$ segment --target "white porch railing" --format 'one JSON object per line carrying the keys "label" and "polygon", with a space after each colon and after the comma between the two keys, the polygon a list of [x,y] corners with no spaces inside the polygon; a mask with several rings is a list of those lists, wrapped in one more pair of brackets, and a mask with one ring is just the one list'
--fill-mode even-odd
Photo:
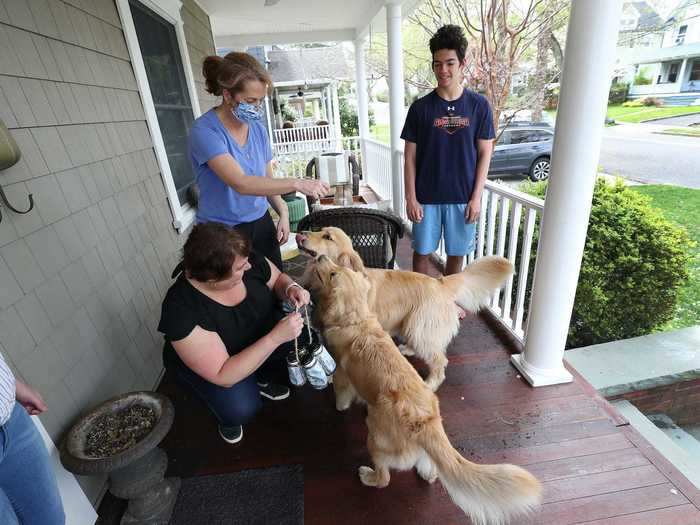
{"label": "white porch railing", "polygon": [[[523,343],[525,338],[525,302],[527,295],[528,278],[535,226],[541,218],[544,201],[495,182],[487,180],[482,200],[481,219],[478,224],[476,249],[468,257],[468,263],[483,256],[498,255],[506,257],[514,264],[518,263],[515,275],[509,278],[504,288],[496,293],[487,307],[511,334]],[[363,176],[365,181],[380,197],[391,199],[392,195],[391,160],[391,149],[389,145],[370,139],[365,139],[367,173]],[[436,254],[444,263],[446,256],[442,241]],[[396,210],[404,221],[408,221],[402,197],[400,210]],[[400,195],[403,195],[403,168],[402,170]]]}
{"label": "white porch railing", "polygon": [[321,126],[306,126],[273,130],[274,143],[278,144],[280,143],[301,142],[326,139],[336,139],[339,135],[335,127],[331,125],[325,125]]}
{"label": "white porch railing", "polygon": [[361,160],[360,142],[359,137],[343,137],[331,140],[326,139],[301,141],[286,143],[276,143],[272,145],[274,158],[278,161],[277,172],[279,176],[303,178],[306,174],[306,167],[310,161],[321,153],[329,151],[341,151],[346,150],[352,152],[356,157],[359,164]]}
{"label": "white porch railing", "polygon": [[[392,199],[391,149],[389,145],[372,139],[364,139],[366,162],[366,172],[364,175],[364,181],[382,199]],[[405,211],[405,206],[403,206],[397,211],[404,221],[408,220]]]}

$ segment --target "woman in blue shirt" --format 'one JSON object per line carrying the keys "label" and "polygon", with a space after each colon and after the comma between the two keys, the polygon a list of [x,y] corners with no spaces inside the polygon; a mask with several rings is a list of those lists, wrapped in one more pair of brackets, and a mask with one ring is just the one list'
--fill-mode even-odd
{"label": "woman in blue shirt", "polygon": [[[260,121],[262,114],[261,104],[272,84],[271,78],[257,60],[245,53],[232,52],[224,57],[210,56],[204,60],[203,69],[207,92],[222,97],[221,103],[202,115],[194,122],[189,139],[190,156],[199,189],[199,199],[196,223],[217,222],[235,227],[249,238],[255,250],[264,255],[281,270],[282,262],[279,245],[287,241],[290,229],[287,207],[280,194],[297,191],[317,199],[327,194],[330,188],[326,183],[316,180],[288,178],[272,178],[272,151],[267,133]],[[281,217],[276,229],[268,210],[268,202]]]}

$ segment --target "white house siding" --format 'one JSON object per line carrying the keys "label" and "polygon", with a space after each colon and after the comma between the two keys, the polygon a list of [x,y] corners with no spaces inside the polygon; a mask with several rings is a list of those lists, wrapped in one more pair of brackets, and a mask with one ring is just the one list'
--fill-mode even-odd
{"label": "white house siding", "polygon": [[[48,402],[49,411],[40,418],[54,441],[58,442],[79,413],[110,397],[130,390],[154,388],[161,371],[162,336],[156,330],[162,299],[184,238],[173,229],[171,216],[114,1],[110,0],[0,0],[0,116],[22,149],[22,161],[0,174],[0,182],[14,207],[25,209],[29,192],[34,194],[35,206],[31,214],[17,215],[0,203],[3,219],[0,225],[0,349],[16,373],[37,388]],[[184,1],[183,15],[195,77],[201,89],[201,57],[214,49],[208,19],[191,0]],[[93,503],[104,485],[98,480],[80,480]],[[208,98],[201,96],[202,109],[207,109]]]}
{"label": "white house siding", "polygon": [[204,57],[216,54],[209,17],[194,0],[184,0],[181,12],[184,25],[184,32],[186,37],[189,56],[194,76],[200,108],[203,113],[212,107],[217,99],[206,92],[204,80],[202,73],[202,64]]}

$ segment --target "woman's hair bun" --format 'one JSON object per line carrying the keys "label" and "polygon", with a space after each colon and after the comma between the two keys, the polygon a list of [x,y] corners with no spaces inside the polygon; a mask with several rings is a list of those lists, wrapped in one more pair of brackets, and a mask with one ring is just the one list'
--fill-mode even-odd
{"label": "woman's hair bun", "polygon": [[220,96],[222,93],[222,89],[219,83],[219,77],[220,69],[224,61],[223,57],[212,55],[205,58],[203,62],[203,75],[205,79],[206,89],[207,92],[215,96]]}

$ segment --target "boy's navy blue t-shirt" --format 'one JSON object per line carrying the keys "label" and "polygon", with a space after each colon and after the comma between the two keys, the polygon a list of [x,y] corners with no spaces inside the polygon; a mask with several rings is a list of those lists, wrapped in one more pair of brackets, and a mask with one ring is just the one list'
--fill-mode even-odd
{"label": "boy's navy blue t-shirt", "polygon": [[470,199],[474,186],[477,157],[477,139],[493,139],[495,135],[491,108],[486,98],[465,88],[461,97],[453,101],[444,100],[434,91],[417,100],[410,106],[401,136],[404,140],[416,143],[416,196],[419,203],[426,204],[440,204],[467,203]]}

